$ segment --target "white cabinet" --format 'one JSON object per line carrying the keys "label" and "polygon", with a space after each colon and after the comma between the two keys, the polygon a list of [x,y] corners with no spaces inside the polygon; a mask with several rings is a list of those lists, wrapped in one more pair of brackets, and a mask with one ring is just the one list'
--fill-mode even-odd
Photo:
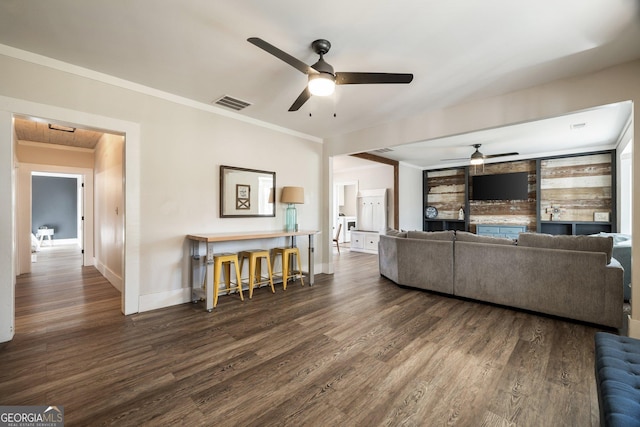
{"label": "white cabinet", "polygon": [[351,251],[377,254],[378,252],[379,233],[375,232],[359,231],[351,231],[351,246],[350,244]]}
{"label": "white cabinet", "polygon": [[360,251],[364,249],[364,232],[355,231],[351,231],[351,242],[350,247],[352,251]]}
{"label": "white cabinet", "polygon": [[365,234],[365,238],[364,247],[365,251],[371,251],[377,253],[378,253],[378,249],[379,235],[378,233],[367,233]]}
{"label": "white cabinet", "polygon": [[357,226],[359,230],[382,232],[386,231],[387,223],[387,204],[386,189],[380,189],[378,190],[364,190],[359,193],[357,201]]}

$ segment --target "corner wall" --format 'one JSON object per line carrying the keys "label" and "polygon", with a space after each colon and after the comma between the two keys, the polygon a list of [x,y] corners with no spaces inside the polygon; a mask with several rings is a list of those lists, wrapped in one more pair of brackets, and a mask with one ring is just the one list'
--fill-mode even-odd
{"label": "corner wall", "polygon": [[122,292],[123,288],[123,268],[124,240],[125,232],[124,228],[125,208],[123,189],[124,184],[123,169],[124,137],[111,134],[104,134],[98,143],[95,150],[94,185],[94,228],[96,232],[94,241],[95,255],[95,266],[106,279],[117,289]]}
{"label": "corner wall", "polygon": [[0,243],[5,247],[0,252],[0,343],[13,339],[15,329],[14,325],[15,309],[15,264],[13,255],[16,250],[15,231],[15,218],[14,209],[7,208],[15,205],[14,188],[15,173],[14,164],[14,136],[11,112],[0,110],[0,138],[3,142],[0,146],[0,204],[6,208],[0,218]]}

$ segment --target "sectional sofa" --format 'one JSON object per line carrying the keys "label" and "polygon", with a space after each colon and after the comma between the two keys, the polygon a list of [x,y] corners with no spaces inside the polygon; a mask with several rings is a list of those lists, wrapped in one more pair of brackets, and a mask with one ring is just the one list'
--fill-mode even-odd
{"label": "sectional sofa", "polygon": [[400,285],[433,291],[617,328],[623,325],[623,269],[618,261],[612,257],[613,238],[598,236],[557,236],[535,233],[520,233],[518,240],[488,237],[460,231],[426,232],[417,231],[401,232],[389,230],[386,235],[381,235],[379,245],[379,262],[380,274]]}

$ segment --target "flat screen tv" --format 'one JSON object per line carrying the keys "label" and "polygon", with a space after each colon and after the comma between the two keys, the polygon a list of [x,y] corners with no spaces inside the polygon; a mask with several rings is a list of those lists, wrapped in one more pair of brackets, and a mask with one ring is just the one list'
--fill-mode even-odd
{"label": "flat screen tv", "polygon": [[480,175],[472,176],[472,191],[471,200],[524,200],[528,199],[528,172],[518,172],[516,173],[509,173],[489,175]]}

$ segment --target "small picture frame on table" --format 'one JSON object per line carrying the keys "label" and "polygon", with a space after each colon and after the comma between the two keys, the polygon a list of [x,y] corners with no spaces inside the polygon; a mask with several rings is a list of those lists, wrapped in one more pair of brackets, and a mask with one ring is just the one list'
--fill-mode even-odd
{"label": "small picture frame on table", "polygon": [[250,185],[236,184],[236,209],[241,210],[250,210],[250,189],[251,191]]}

